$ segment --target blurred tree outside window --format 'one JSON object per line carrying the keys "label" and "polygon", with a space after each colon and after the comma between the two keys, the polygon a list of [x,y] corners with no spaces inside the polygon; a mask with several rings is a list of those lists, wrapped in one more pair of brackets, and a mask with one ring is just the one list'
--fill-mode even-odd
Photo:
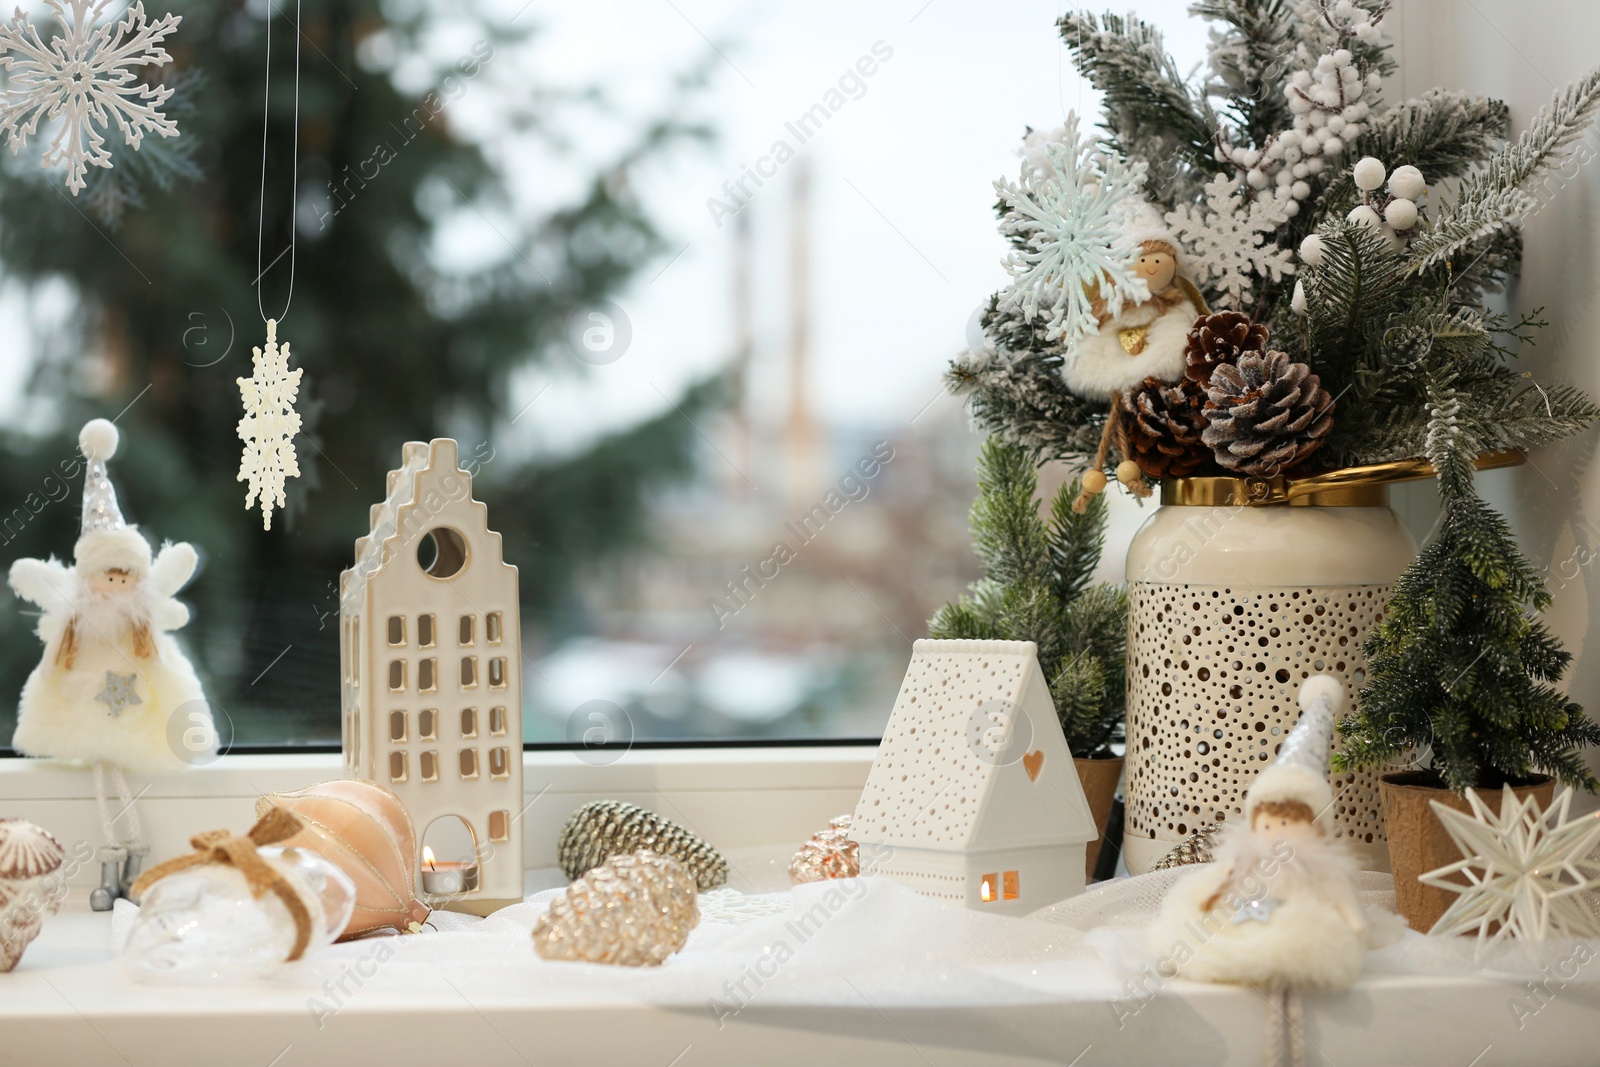
{"label": "blurred tree outside window", "polygon": [[[338,742],[337,581],[406,441],[453,436],[521,580],[526,740],[876,737],[925,619],[977,574],[965,531],[977,441],[938,377],[998,277],[987,180],[1012,167],[1023,124],[1059,123],[1067,84],[1051,49],[1031,75],[1015,76],[1015,43],[1050,38],[1050,14],[824,3],[802,10],[722,2],[557,4],[548,0],[317,0],[302,9],[298,212],[290,219],[294,5],[274,4],[263,276],[256,267],[267,0],[157,0],[146,12],[182,14],[169,65],[144,74],[177,90],[167,109],[183,133],[131,150],[110,130],[114,169],[93,169],[76,199],[37,160],[42,136],[0,165],[0,369],[0,541],[4,558],[71,556],[83,478],[63,479],[87,417],[116,417],[124,438],[111,470],[126,512],[153,539],[189,540],[203,552],[202,572],[184,594],[195,620],[180,633],[239,746]],[[280,330],[303,374],[299,477],[267,534],[238,484],[238,379],[265,336],[256,300],[274,315],[287,298],[290,227],[297,234],[292,306]],[[32,617],[8,591],[0,618],[0,743],[9,738],[22,681],[41,655]],[[48,39],[54,22],[39,3],[24,8]],[[941,76],[956,60],[968,65],[966,86]]]}

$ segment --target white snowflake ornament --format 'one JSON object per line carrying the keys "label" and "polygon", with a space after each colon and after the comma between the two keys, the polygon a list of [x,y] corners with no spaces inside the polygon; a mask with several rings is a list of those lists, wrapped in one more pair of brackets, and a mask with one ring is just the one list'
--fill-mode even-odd
{"label": "white snowflake ornament", "polygon": [[[1471,789],[1465,793],[1473,814],[1469,815],[1435,802],[1431,806],[1465,858],[1419,876],[1420,882],[1460,894],[1429,932],[1444,936],[1476,933],[1478,954],[1504,938],[1543,940],[1554,934],[1566,937],[1600,937],[1600,920],[1584,898],[1600,886],[1600,864],[1587,856],[1600,840],[1600,812],[1569,818],[1573,789],[1564,788],[1549,810],[1541,812],[1534,797],[1519,800],[1508,786],[1503,791],[1498,815]],[[1468,879],[1465,884],[1455,880],[1456,874]]]}
{"label": "white snowflake ornament", "polygon": [[42,156],[42,168],[66,164],[66,185],[75,197],[84,187],[88,166],[112,168],[111,154],[101,132],[114,120],[131,149],[138,150],[147,131],[165,138],[178,136],[177,125],[158,110],[174,90],[140,83],[133,67],[166,65],[172,56],[159,44],[177,28],[182,17],[168,14],[154,23],[147,22],[142,3],[135,2],[117,22],[97,25],[113,0],[45,0],[66,32],[66,37],[52,36],[48,46],[18,7],[10,23],[0,26],[0,69],[6,73],[4,89],[0,94],[0,128],[14,154],[26,145],[42,120],[61,121],[61,127]]}
{"label": "white snowflake ornament", "polygon": [[1241,179],[1219,174],[1205,186],[1205,208],[1185,204],[1166,214],[1165,219],[1187,251],[1186,266],[1196,284],[1226,297],[1225,307],[1243,308],[1253,305],[1255,280],[1278,280],[1295,272],[1292,254],[1269,239],[1293,215],[1294,200],[1264,197],[1249,199],[1239,194]]}
{"label": "white snowflake ornament", "polygon": [[237,379],[246,412],[238,425],[238,435],[244,444],[237,481],[248,481],[249,487],[245,503],[246,510],[259,501],[264,530],[270,530],[272,510],[286,505],[285,485],[287,478],[300,476],[294,442],[301,429],[301,418],[294,408],[303,369],[288,370],[289,343],[279,345],[276,338],[276,320],[268,320],[266,348],[253,348],[253,377]]}
{"label": "white snowflake ornament", "polygon": [[1135,269],[1140,246],[1128,230],[1142,204],[1141,193],[1147,166],[1102,152],[1079,138],[1077,115],[1069,114],[1065,126],[1025,156],[1018,182],[998,180],[993,184],[1006,209],[1000,225],[1001,233],[1020,242],[1003,262],[1014,281],[1001,295],[1000,308],[1019,308],[1027,318],[1045,318],[1048,338],[1071,343],[1099,328],[1094,306],[1096,296],[1113,316],[1125,305],[1149,299],[1148,286]]}

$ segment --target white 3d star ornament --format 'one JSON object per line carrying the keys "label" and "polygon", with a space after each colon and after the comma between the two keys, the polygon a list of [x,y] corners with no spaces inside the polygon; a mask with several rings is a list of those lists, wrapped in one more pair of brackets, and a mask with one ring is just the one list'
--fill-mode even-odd
{"label": "white 3d star ornament", "polygon": [[0,69],[6,72],[5,87],[0,96],[0,133],[6,134],[13,153],[20,151],[42,120],[62,120],[62,126],[42,156],[41,167],[67,164],[67,186],[75,197],[83,187],[88,165],[111,169],[111,156],[101,132],[114,119],[129,146],[137,151],[147,131],[165,138],[178,136],[177,125],[158,110],[174,90],[141,83],[132,68],[170,63],[171,55],[159,44],[176,29],[182,17],[169,14],[154,23],[148,23],[141,3],[135,2],[119,22],[96,26],[113,0],[45,0],[67,32],[65,37],[53,36],[47,45],[18,8],[10,23],[0,27]]}
{"label": "white 3d star ornament", "polygon": [[[1542,813],[1534,797],[1521,800],[1506,786],[1497,816],[1473,789],[1466,792],[1472,815],[1433,802],[1431,806],[1464,856],[1462,860],[1419,876],[1422,883],[1461,894],[1429,932],[1444,937],[1477,932],[1477,954],[1506,937],[1543,940],[1554,934],[1567,937],[1600,937],[1600,923],[1584,896],[1600,886],[1600,864],[1586,858],[1600,840],[1600,811],[1569,820],[1572,789],[1564,788],[1549,810]],[[1458,874],[1468,879],[1465,885],[1451,878]]]}
{"label": "white 3d star ornament", "polygon": [[278,345],[276,337],[277,320],[267,320],[267,346],[253,349],[253,377],[237,379],[246,412],[236,430],[244,445],[237,481],[248,481],[249,487],[245,503],[246,510],[259,501],[265,530],[270,530],[272,510],[286,506],[285,479],[300,476],[294,442],[301,428],[301,419],[294,407],[303,370],[288,370],[289,344]]}

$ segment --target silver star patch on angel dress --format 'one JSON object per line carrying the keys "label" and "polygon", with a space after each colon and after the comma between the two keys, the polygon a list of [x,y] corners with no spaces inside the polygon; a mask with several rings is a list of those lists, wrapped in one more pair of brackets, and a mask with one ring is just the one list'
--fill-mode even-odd
{"label": "silver star patch on angel dress", "polygon": [[125,675],[119,675],[109,669],[106,673],[106,687],[93,699],[108,705],[110,715],[114,718],[119,717],[122,711],[130,706],[142,704],[142,700],[135,691],[135,685],[138,675],[131,672]]}
{"label": "silver star patch on angel dress", "polygon": [[1246,922],[1253,921],[1265,923],[1269,922],[1273,912],[1280,902],[1276,898],[1265,898],[1245,901],[1240,904],[1231,917],[1230,922],[1235,925],[1241,925]]}

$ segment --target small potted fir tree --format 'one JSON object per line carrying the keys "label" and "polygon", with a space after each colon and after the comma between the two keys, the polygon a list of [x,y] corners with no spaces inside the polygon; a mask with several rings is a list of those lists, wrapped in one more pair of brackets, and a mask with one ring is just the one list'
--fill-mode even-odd
{"label": "small potted fir tree", "polygon": [[928,623],[931,638],[1033,641],[1100,836],[1086,851],[1087,874],[1092,876],[1124,761],[1111,750],[1125,723],[1126,594],[1119,585],[1089,583],[1103,550],[1106,519],[1105,497],[1098,498],[1080,515],[1071,508],[1082,487],[1076,482],[1060,488],[1050,500],[1048,521],[1039,514],[1037,470],[1028,450],[991,437],[983,444],[978,461],[979,494],[969,513],[974,546],[986,574],[957,602],[942,607]]}
{"label": "small potted fir tree", "polygon": [[1435,800],[1466,811],[1465,790],[1472,788],[1497,811],[1504,784],[1549,806],[1555,779],[1594,790],[1597,781],[1583,761],[1580,748],[1600,742],[1600,728],[1556,686],[1572,658],[1536,616],[1552,601],[1543,578],[1520,552],[1506,521],[1474,493],[1472,459],[1478,444],[1453,399],[1444,396],[1431,406],[1430,459],[1439,473],[1444,513],[1438,532],[1398,582],[1383,620],[1367,638],[1368,675],[1356,712],[1339,725],[1346,745],[1334,758],[1334,769],[1385,766],[1403,758],[1412,768],[1385,774],[1380,786],[1399,909],[1415,929],[1426,932],[1446,909],[1454,894],[1419,883],[1416,876],[1462,858],[1428,803]]}

